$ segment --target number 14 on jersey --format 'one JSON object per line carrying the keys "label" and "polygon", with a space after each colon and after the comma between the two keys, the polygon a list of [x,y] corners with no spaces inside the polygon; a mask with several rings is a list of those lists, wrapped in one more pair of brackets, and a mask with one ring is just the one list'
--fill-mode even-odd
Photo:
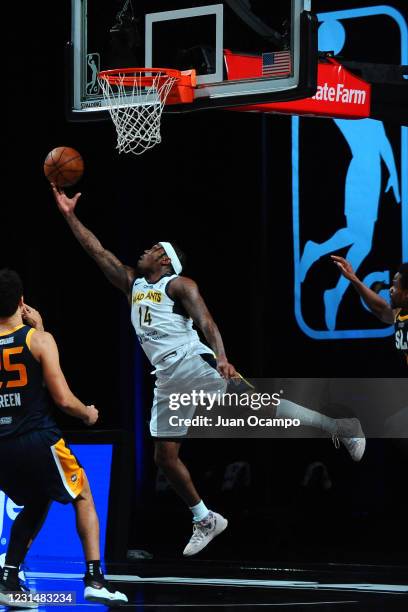
{"label": "number 14 on jersey", "polygon": [[[139,325],[142,326],[142,324],[146,324],[150,326],[152,322],[152,319],[150,311],[149,306],[139,306]],[[143,311],[144,309],[144,313],[143,315]]]}

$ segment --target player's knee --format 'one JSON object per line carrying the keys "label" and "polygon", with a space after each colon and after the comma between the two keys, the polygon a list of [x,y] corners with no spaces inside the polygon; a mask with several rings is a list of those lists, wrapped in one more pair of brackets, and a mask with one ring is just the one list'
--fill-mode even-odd
{"label": "player's knee", "polygon": [[83,484],[82,489],[76,500],[82,500],[87,502],[91,505],[93,505],[93,499],[92,494],[89,483],[85,471],[83,473]]}
{"label": "player's knee", "polygon": [[156,466],[164,470],[173,468],[177,461],[177,454],[172,450],[163,445],[157,444],[155,448],[154,458]]}

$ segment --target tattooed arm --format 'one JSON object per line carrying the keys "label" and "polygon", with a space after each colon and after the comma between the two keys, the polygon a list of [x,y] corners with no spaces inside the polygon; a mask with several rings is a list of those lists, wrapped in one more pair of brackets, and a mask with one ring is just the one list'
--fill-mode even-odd
{"label": "tattooed arm", "polygon": [[104,248],[95,235],[82,224],[75,214],[75,208],[78,200],[81,194],[77,193],[73,198],[68,198],[62,189],[58,188],[52,183],[53,194],[59,209],[63,215],[71,229],[74,235],[84,249],[95,261],[109,281],[116,287],[123,291],[128,298],[130,298],[131,286],[136,274],[134,269],[121,263],[111,252]]}
{"label": "tattooed arm", "polygon": [[237,377],[237,373],[233,365],[228,362],[220,332],[209,311],[200,293],[197,285],[193,280],[186,277],[178,277],[169,284],[168,293],[171,299],[177,299],[181,302],[187,313],[193,320],[203,333],[208,343],[216,356],[218,372],[226,379]]}

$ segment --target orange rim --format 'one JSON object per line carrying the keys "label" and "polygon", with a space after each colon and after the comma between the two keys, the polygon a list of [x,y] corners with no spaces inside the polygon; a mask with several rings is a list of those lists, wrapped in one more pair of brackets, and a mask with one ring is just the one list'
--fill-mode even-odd
{"label": "orange rim", "polygon": [[[156,79],[163,80],[170,78],[174,79],[177,81],[181,79],[182,74],[179,70],[163,68],[141,68],[137,67],[133,68],[114,69],[102,71],[98,74],[98,78],[106,80],[110,85],[119,85],[132,87],[135,85],[142,86],[151,86]],[[145,76],[140,76],[144,73],[150,73]]]}

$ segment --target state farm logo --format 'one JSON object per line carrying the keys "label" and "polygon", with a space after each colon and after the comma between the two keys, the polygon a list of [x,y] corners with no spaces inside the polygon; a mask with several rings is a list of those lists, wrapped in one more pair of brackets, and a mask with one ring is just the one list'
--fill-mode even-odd
{"label": "state farm logo", "polygon": [[314,100],[323,101],[346,104],[364,105],[366,103],[367,95],[367,91],[360,89],[354,89],[347,87],[342,83],[338,83],[334,86],[330,86],[328,82],[326,82],[322,85],[318,85],[316,94],[313,97]]}
{"label": "state farm logo", "polygon": [[0,546],[7,546],[7,541],[10,525],[7,525],[7,519],[13,522],[19,513],[23,506],[19,506],[14,503],[11,499],[7,497],[3,491],[0,491]]}

